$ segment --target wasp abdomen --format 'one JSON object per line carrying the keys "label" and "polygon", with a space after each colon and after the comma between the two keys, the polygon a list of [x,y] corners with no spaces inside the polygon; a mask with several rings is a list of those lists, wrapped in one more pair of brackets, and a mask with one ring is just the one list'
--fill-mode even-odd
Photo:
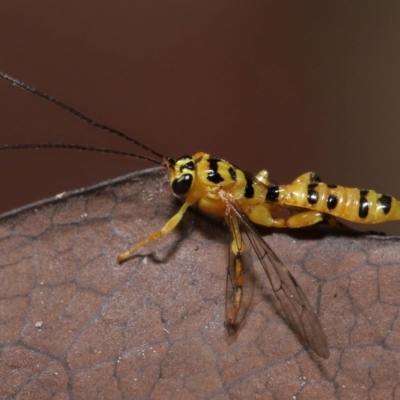
{"label": "wasp abdomen", "polygon": [[400,219],[400,203],[393,197],[388,195],[380,194],[372,190],[359,189],[333,185],[328,185],[322,182],[314,182],[309,184],[299,183],[295,183],[281,186],[279,192],[280,193],[278,203],[282,205],[298,207],[322,212],[351,221],[359,223],[367,223],[371,224]]}

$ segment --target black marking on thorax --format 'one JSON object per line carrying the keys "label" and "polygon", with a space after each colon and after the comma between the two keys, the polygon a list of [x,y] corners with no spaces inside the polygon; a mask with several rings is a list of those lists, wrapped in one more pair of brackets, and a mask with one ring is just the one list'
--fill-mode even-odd
{"label": "black marking on thorax", "polygon": [[254,190],[253,183],[252,179],[248,178],[246,178],[246,184],[244,194],[245,197],[249,199],[254,197]]}
{"label": "black marking on thorax", "polygon": [[269,186],[266,194],[266,201],[273,202],[277,202],[279,198],[279,192],[280,194],[279,186],[275,185]]}
{"label": "black marking on thorax", "polygon": [[218,162],[221,160],[219,159],[210,159],[208,160],[209,164],[209,168],[211,168],[208,170],[207,179],[211,182],[217,184],[223,181],[224,180],[218,171]]}
{"label": "black marking on thorax", "polygon": [[319,195],[317,191],[315,189],[316,186],[318,186],[318,183],[313,183],[308,185],[308,192],[307,199],[310,205],[313,205],[317,203],[318,201]]}
{"label": "black marking on thorax", "polygon": [[385,215],[386,215],[390,212],[391,208],[392,197],[388,195],[382,195],[378,200],[378,201],[382,208]]}
{"label": "black marking on thorax", "polygon": [[369,210],[369,202],[367,198],[366,197],[369,191],[364,189],[360,190],[359,210],[359,214],[358,212],[360,218],[365,218],[368,216]]}
{"label": "black marking on thorax", "polygon": [[230,166],[228,170],[229,173],[233,181],[236,181],[237,177],[237,176],[236,172],[232,166]]}

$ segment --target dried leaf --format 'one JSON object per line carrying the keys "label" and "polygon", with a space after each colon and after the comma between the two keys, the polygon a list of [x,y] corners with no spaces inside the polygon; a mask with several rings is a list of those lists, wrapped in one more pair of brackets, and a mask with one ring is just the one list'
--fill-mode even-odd
{"label": "dried leaf", "polygon": [[73,397],[77,399],[102,398],[123,399],[132,398],[173,399],[228,398],[237,399],[308,398],[387,398],[398,395],[400,376],[400,325],[398,314],[400,299],[399,267],[400,259],[400,238],[371,236],[354,237],[333,235],[311,230],[268,234],[266,239],[290,269],[303,288],[326,330],[331,353],[329,360],[321,360],[304,349],[286,321],[259,265],[255,265],[257,283],[253,301],[243,326],[235,336],[229,337],[224,327],[226,263],[226,238],[222,224],[191,210],[176,231],[148,247],[123,265],[116,264],[117,255],[150,233],[160,228],[180,205],[173,197],[163,171],[156,169],[37,204],[2,217],[0,225],[0,398],[48,399]]}

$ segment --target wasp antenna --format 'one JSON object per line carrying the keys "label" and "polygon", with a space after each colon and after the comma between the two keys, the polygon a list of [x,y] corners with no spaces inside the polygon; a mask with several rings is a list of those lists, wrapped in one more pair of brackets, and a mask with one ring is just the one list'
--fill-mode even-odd
{"label": "wasp antenna", "polygon": [[[28,85],[27,84],[0,71],[0,78],[6,81],[10,82],[14,85],[19,87],[40,97],[54,104],[91,125],[95,127],[111,133],[133,143],[138,146],[156,156],[161,159],[164,159],[165,157],[159,153],[135,139],[122,132],[103,124],[102,124],[83,114],[72,107],[43,92],[42,92],[35,88]],[[136,158],[142,158],[141,156]]]}
{"label": "wasp antenna", "polygon": [[149,161],[159,165],[162,163],[155,159],[143,155],[139,155],[134,153],[128,152],[105,148],[99,147],[86,146],[74,144],[56,143],[29,143],[27,144],[8,144],[0,145],[0,150],[34,149],[62,149],[84,151],[105,153],[108,154],[120,155]]}

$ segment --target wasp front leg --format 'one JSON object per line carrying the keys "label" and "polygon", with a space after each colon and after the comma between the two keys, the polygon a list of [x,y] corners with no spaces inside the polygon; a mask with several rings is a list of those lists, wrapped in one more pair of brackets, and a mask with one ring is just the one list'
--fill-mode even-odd
{"label": "wasp front leg", "polygon": [[118,263],[121,263],[125,261],[134,254],[137,250],[145,245],[150,242],[159,239],[163,235],[169,232],[174,229],[181,220],[189,205],[189,203],[184,203],[180,210],[170,219],[160,231],[155,232],[150,235],[145,239],[131,248],[127,251],[123,253],[118,256]]}

